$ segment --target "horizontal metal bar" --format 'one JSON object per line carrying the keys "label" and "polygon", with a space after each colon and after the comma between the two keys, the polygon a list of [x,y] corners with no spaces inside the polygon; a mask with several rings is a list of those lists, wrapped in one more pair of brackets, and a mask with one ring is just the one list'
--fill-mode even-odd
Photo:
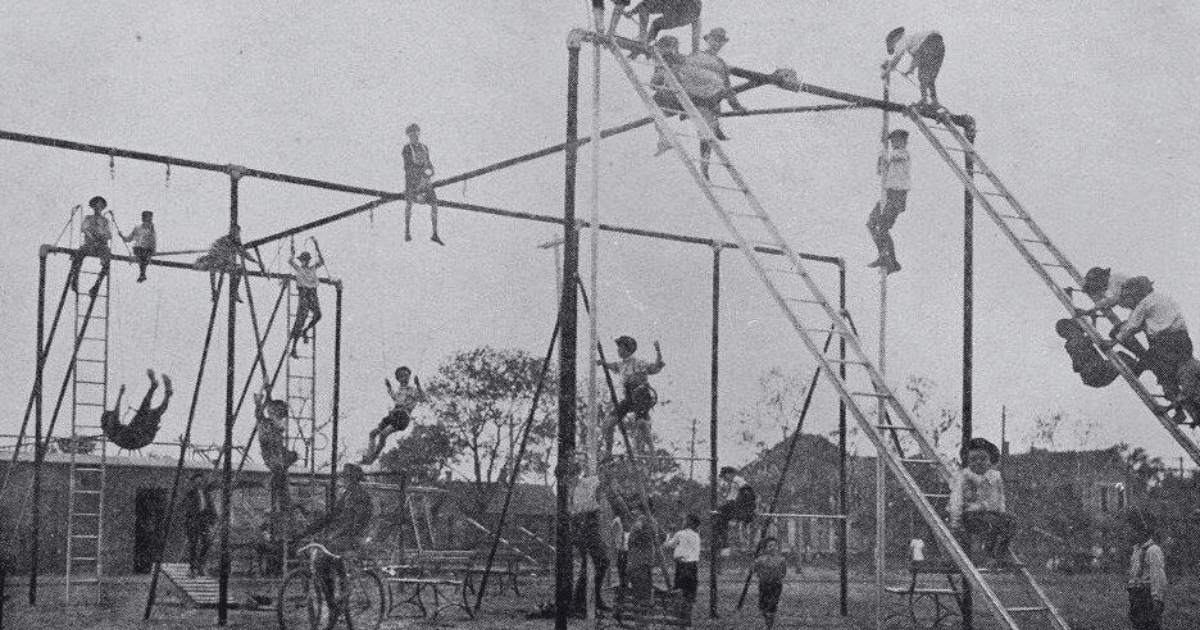
{"label": "horizontal metal bar", "polygon": [[[147,262],[152,266],[164,267],[184,270],[209,272],[196,269],[193,264],[181,262],[152,259]],[[293,280],[295,276],[284,274],[257,271],[252,269],[243,269],[241,273],[245,276],[281,280]],[[73,255],[79,250],[50,245],[42,245],[42,255],[53,254]],[[138,259],[132,256],[116,255],[110,255],[111,260],[133,263],[137,263]],[[341,285],[341,280],[324,278],[317,278],[320,283],[333,286]],[[91,319],[99,319],[94,314]]]}

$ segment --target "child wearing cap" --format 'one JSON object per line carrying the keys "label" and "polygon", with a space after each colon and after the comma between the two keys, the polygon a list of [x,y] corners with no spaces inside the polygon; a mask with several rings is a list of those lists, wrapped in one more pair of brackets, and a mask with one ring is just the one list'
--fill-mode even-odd
{"label": "child wearing cap", "polygon": [[146,270],[149,262],[156,250],[156,231],[153,222],[153,212],[144,210],[141,214],[142,222],[132,230],[128,236],[117,232],[125,242],[132,243],[132,251],[138,262],[139,272],[137,283],[146,281]]}
{"label": "child wearing cap", "polygon": [[[314,237],[313,242],[317,258],[310,264],[311,256],[306,250],[288,261],[294,271],[297,287],[297,310],[290,335],[292,343],[291,357],[298,358],[297,345],[302,338],[307,344],[311,332],[322,316],[318,298],[319,279],[316,270],[325,264],[317,242]],[[305,321],[311,313],[311,319],[305,326]]]}
{"label": "child wearing cap", "polygon": [[78,281],[84,258],[90,255],[101,259],[101,271],[89,293],[93,298],[97,293],[109,268],[111,252],[109,243],[112,237],[109,221],[102,215],[107,206],[106,200],[100,196],[95,196],[87,203],[94,213],[83,217],[81,224],[81,231],[83,242],[73,255],[68,277],[73,290],[78,293]]}
{"label": "child wearing cap", "polygon": [[406,198],[405,219],[405,241],[412,241],[410,226],[413,202],[426,203],[431,206],[432,241],[440,245],[445,245],[438,235],[438,209],[436,193],[431,180],[434,170],[431,161],[428,147],[419,141],[420,127],[414,122],[405,129],[410,142],[401,150],[405,172],[405,194]]}
{"label": "child wearing cap", "polygon": [[1117,272],[1113,272],[1110,268],[1093,267],[1086,273],[1082,289],[1094,302],[1094,307],[1090,309],[1082,309],[1078,310],[1078,315],[1097,315],[1108,309],[1121,305],[1121,298],[1124,285],[1132,276]]}
{"label": "child wearing cap", "polygon": [[898,27],[889,32],[885,40],[889,57],[881,64],[882,78],[886,80],[891,72],[900,62],[906,53],[912,57],[909,68],[901,73],[908,77],[915,69],[918,73],[918,83],[921,95],[918,107],[927,107],[935,109],[939,107],[935,82],[943,62],[945,51],[944,42],[941,34],[934,30],[913,32],[907,35],[904,27]]}
{"label": "child wearing cap", "polygon": [[1106,346],[1111,347],[1119,343],[1125,343],[1139,332],[1145,332],[1149,345],[1133,370],[1138,373],[1149,370],[1153,372],[1166,397],[1173,400],[1179,393],[1177,379],[1179,369],[1192,355],[1193,347],[1184,317],[1178,304],[1170,297],[1153,289],[1153,284],[1146,276],[1137,276],[1124,283],[1120,300],[1122,304],[1135,305],[1129,318],[1117,327],[1114,340],[1105,342]]}
{"label": "child wearing cap", "polygon": [[763,539],[762,551],[755,557],[752,569],[759,579],[759,595],[758,606],[764,619],[767,630],[771,630],[774,624],[780,598],[782,594],[783,582],[787,572],[787,560],[780,548],[779,541],[773,537]]}
{"label": "child wearing cap", "polygon": [[1016,529],[1015,520],[1007,513],[1003,480],[999,471],[995,468],[1000,458],[999,448],[984,438],[972,438],[965,447],[965,467],[960,470],[952,483],[949,504],[949,523],[965,550],[970,553],[974,542],[980,541],[988,565],[1007,565],[1010,560],[1010,543]]}
{"label": "child wearing cap", "polygon": [[[417,404],[427,399],[418,377],[413,376],[410,368],[401,365],[394,373],[397,383],[394,390],[390,381],[385,377],[385,387],[394,404],[391,410],[369,434],[368,448],[359,464],[366,466],[374,463],[385,447],[387,438],[393,433],[405,430],[411,422],[411,415]],[[414,385],[408,385],[411,377]]]}
{"label": "child wearing cap", "polygon": [[597,363],[609,370],[617,372],[623,383],[624,397],[618,403],[605,427],[605,438],[608,450],[611,454],[612,447],[613,429],[629,414],[633,412],[635,420],[632,426],[631,439],[635,454],[653,455],[653,442],[649,410],[655,403],[655,395],[648,381],[648,376],[658,374],[665,366],[659,341],[654,342],[656,360],[652,364],[634,356],[637,349],[637,341],[628,336],[622,336],[616,339],[619,361],[606,363],[599,359]]}
{"label": "child wearing cap", "polygon": [[869,216],[866,226],[878,249],[878,258],[867,266],[883,268],[888,274],[901,270],[901,266],[896,259],[893,239],[890,234],[890,230],[898,217],[906,208],[907,193],[910,187],[910,158],[907,149],[908,132],[903,129],[895,129],[889,133],[886,140],[891,147],[882,152],[877,161],[877,172],[882,180],[885,196],[884,202],[877,202]]}

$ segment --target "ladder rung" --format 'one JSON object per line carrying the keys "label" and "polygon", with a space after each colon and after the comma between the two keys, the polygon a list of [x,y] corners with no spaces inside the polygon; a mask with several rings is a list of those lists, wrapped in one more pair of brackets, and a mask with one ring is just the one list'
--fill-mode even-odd
{"label": "ladder rung", "polygon": [[97,513],[90,513],[76,512],[72,514],[75,517],[98,517],[101,515]]}
{"label": "ladder rung", "polygon": [[802,327],[801,330],[807,333],[820,333],[829,334],[842,335],[843,333],[835,328],[810,328]]}
{"label": "ladder rung", "polygon": [[72,538],[96,539],[100,538],[98,535],[88,534],[72,534]]}
{"label": "ladder rung", "polygon": [[958,147],[949,147],[949,146],[943,148],[947,149],[945,150],[958,152],[966,154],[969,153],[977,153],[972,149],[966,149]]}
{"label": "ladder rung", "polygon": [[102,494],[100,490],[77,489],[73,491],[76,494],[80,494],[97,495]]}
{"label": "ladder rung", "polygon": [[1005,611],[1012,613],[1020,613],[1043,612],[1048,610],[1048,608],[1044,606],[1018,606],[1016,607],[1007,607]]}
{"label": "ladder rung", "polygon": [[823,305],[827,304],[822,300],[805,298],[797,298],[783,297],[784,301],[789,302],[794,302],[798,303],[811,304]]}
{"label": "ladder rung", "polygon": [[98,385],[106,385],[107,383],[103,381],[79,380],[75,382],[79,384]]}
{"label": "ladder rung", "polygon": [[69,559],[73,562],[95,562],[99,559],[95,557],[73,557]]}
{"label": "ladder rung", "polygon": [[876,429],[889,430],[897,430],[912,431],[916,431],[916,429],[905,425],[893,425],[890,424],[886,425],[876,425]]}
{"label": "ladder rung", "polygon": [[106,406],[102,403],[77,402],[76,402],[73,406],[80,407],[103,407]]}
{"label": "ladder rung", "polygon": [[947,493],[927,493],[923,495],[928,499],[947,499],[951,496]]}
{"label": "ladder rung", "polygon": [[826,358],[827,362],[836,364],[857,365],[868,365],[868,362],[861,360],[854,359]]}
{"label": "ladder rung", "polygon": [[1008,197],[1005,193],[994,191],[978,191],[979,194],[987,196]]}
{"label": "ladder rung", "polygon": [[1030,239],[1022,238],[1017,240],[1022,242],[1042,244],[1045,245],[1049,245],[1048,241],[1040,239]]}
{"label": "ladder rung", "polygon": [[86,363],[106,363],[105,359],[93,359],[77,358],[76,361]]}
{"label": "ladder rung", "polygon": [[88,341],[101,341],[105,342],[108,340],[104,337],[90,337],[86,336],[81,339]]}
{"label": "ladder rung", "polygon": [[1065,269],[1064,265],[1054,262],[1037,261],[1043,266],[1048,267],[1056,267]]}
{"label": "ladder rung", "polygon": [[1024,221],[1028,222],[1033,220],[1029,217],[1017,215],[1003,214],[999,214],[997,215],[1005,219],[1015,219]]}
{"label": "ladder rung", "polygon": [[856,392],[851,392],[850,395],[855,396],[860,396],[880,398],[889,398],[890,395],[883,393],[871,392],[860,391]]}
{"label": "ladder rung", "polygon": [[707,187],[718,189],[735,191],[744,193],[749,191],[745,188],[734,186],[729,186],[709,183]]}
{"label": "ladder rung", "polygon": [[903,458],[900,460],[904,463],[919,464],[936,464],[941,462],[936,460],[923,458]]}

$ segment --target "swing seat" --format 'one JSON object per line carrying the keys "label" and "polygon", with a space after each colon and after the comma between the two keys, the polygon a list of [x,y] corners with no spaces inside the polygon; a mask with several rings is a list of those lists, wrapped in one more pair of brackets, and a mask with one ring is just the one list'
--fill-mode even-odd
{"label": "swing seat", "polygon": [[135,413],[133,420],[127,425],[121,424],[117,410],[103,412],[101,419],[101,426],[104,434],[108,440],[124,450],[138,450],[151,444],[156,436],[161,422],[161,417],[154,414],[147,414]]}

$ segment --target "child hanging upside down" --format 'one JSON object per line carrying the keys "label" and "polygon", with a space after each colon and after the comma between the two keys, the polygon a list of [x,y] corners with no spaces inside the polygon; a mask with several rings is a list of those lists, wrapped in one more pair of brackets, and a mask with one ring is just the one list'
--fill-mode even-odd
{"label": "child hanging upside down", "polygon": [[[382,419],[377,427],[370,432],[367,450],[359,464],[364,466],[372,464],[383,451],[388,437],[393,433],[405,430],[411,422],[411,415],[417,404],[427,399],[426,395],[422,388],[418,377],[413,376],[409,367],[401,366],[394,373],[398,385],[393,389],[391,382],[385,378],[385,386],[394,403],[392,410]],[[414,385],[409,385],[410,376]]]}
{"label": "child hanging upside down", "polygon": [[989,565],[1007,565],[1010,561],[1009,545],[1016,529],[1015,520],[1007,513],[1003,481],[1000,472],[995,467],[1000,458],[999,449],[987,439],[973,438],[966,445],[965,466],[956,477],[952,485],[949,507],[949,523],[965,550],[970,554],[973,542],[980,540]]}
{"label": "child hanging upside down", "polygon": [[[295,273],[297,285],[298,301],[297,310],[290,336],[292,343],[291,357],[298,358],[297,345],[302,338],[308,344],[310,333],[322,316],[318,298],[319,279],[316,270],[325,264],[317,242],[314,237],[313,242],[316,253],[316,260],[310,265],[311,255],[305,250],[289,262]],[[305,321],[311,312],[311,317],[306,326]]]}
{"label": "child hanging upside down", "polygon": [[173,391],[171,379],[165,373],[162,378],[165,390],[163,399],[159,407],[151,408],[152,398],[158,386],[158,382],[154,371],[148,368],[146,372],[151,384],[128,426],[120,424],[121,403],[125,390],[125,385],[120,385],[115,408],[104,412],[101,417],[101,427],[106,437],[118,447],[128,450],[136,450],[151,444],[158,431],[162,417],[168,407]]}
{"label": "child hanging upside down", "polygon": [[604,428],[607,452],[611,453],[614,428],[630,413],[635,414],[630,437],[634,451],[631,455],[653,455],[653,441],[649,411],[656,402],[657,398],[648,381],[648,376],[658,374],[665,367],[659,342],[654,342],[656,361],[651,364],[633,356],[637,349],[637,341],[628,336],[621,336],[615,340],[620,361],[609,363],[598,361],[599,365],[616,372],[622,378],[624,394],[623,399],[618,402]]}

